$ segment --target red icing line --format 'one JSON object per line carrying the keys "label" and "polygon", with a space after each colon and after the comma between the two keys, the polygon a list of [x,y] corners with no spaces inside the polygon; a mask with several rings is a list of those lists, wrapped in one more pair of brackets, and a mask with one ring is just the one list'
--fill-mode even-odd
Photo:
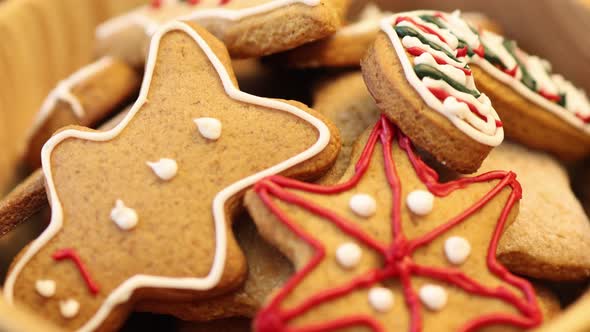
{"label": "red icing line", "polygon": [[99,293],[99,286],[92,279],[89,272],[85,266],[81,259],[75,250],[71,248],[66,248],[57,251],[53,253],[52,258],[57,261],[60,261],[66,259],[72,260],[74,262],[82,276],[90,292],[95,295]]}
{"label": "red icing line", "polygon": [[480,45],[475,49],[473,49],[473,52],[478,55],[482,58],[486,57],[485,56],[485,49],[482,43],[480,41]]}
{"label": "red icing line", "polygon": [[466,45],[465,47],[458,49],[457,48],[457,52],[456,56],[459,57],[464,57],[466,56],[468,51],[468,47]]}
{"label": "red icing line", "polygon": [[[461,331],[471,331],[495,324],[510,325],[522,328],[531,328],[541,323],[542,316],[536,300],[534,289],[526,280],[515,276],[497,262],[495,253],[509,213],[522,194],[520,186],[513,172],[495,171],[446,183],[439,183],[437,173],[429,167],[415,154],[410,139],[383,116],[374,128],[356,165],[355,173],[349,181],[333,186],[324,186],[300,182],[279,176],[272,176],[257,183],[253,188],[262,201],[285,226],[314,249],[314,255],[310,262],[297,272],[258,314],[254,322],[255,329],[260,332],[281,331],[313,331],[317,332],[356,326],[363,326],[374,331],[385,331],[384,327],[372,316],[357,314],[298,328],[288,326],[290,321],[326,302],[346,295],[355,290],[369,287],[388,278],[399,278],[410,315],[410,332],[422,331],[421,304],[411,282],[412,275],[438,279],[476,295],[495,298],[514,306],[521,314],[492,313],[475,318],[461,327]],[[286,298],[320,263],[326,255],[326,249],[322,243],[299,226],[273,201],[273,197],[288,203],[297,205],[321,217],[382,255],[384,259],[384,266],[356,277],[349,282],[317,293],[301,303],[285,310],[280,306]],[[420,247],[426,245],[479,210],[505,188],[511,188],[511,193],[501,213],[488,248],[487,265],[490,271],[504,281],[520,290],[523,294],[517,294],[504,287],[487,287],[472,279],[456,268],[438,268],[419,265],[413,261],[411,255]],[[497,185],[465,211],[426,234],[414,239],[407,239],[403,233],[401,215],[401,181],[397,173],[391,151],[394,140],[405,151],[417,175],[430,191],[440,198],[472,184],[498,180]],[[387,179],[393,193],[393,203],[391,217],[393,236],[393,244],[379,243],[347,219],[325,207],[320,206],[288,190],[293,189],[321,194],[331,195],[354,189],[367,170],[377,143],[381,141]]]}
{"label": "red icing line", "polygon": [[507,74],[513,77],[516,77],[517,72],[519,67],[517,66],[519,65],[515,65],[511,70],[506,69],[502,70]]}
{"label": "red icing line", "polygon": [[432,15],[439,18],[445,21],[446,21],[446,17],[444,16],[442,12],[436,12]]}
{"label": "red icing line", "polygon": [[161,8],[163,0],[152,0],[151,3],[151,7],[154,8]]}
{"label": "red icing line", "polygon": [[583,115],[579,113],[577,113],[575,114],[577,118],[578,118],[585,123],[590,123],[590,115],[586,116]]}
{"label": "red icing line", "polygon": [[411,17],[403,16],[398,16],[395,22],[395,26],[401,22],[406,21],[412,23],[423,31],[436,36],[439,40],[446,44],[447,44],[447,42],[444,37],[443,37],[435,30],[427,26],[428,25],[421,24],[417,22],[413,19]]}
{"label": "red icing line", "polygon": [[[471,76],[472,74],[471,70],[467,69],[463,67],[456,66],[448,63],[443,59],[435,55],[431,54],[437,63],[442,65],[445,64],[450,65],[454,67],[463,71],[467,76]],[[409,47],[411,48],[406,48],[406,51],[410,54],[414,56],[418,56],[426,52],[426,51],[418,47]]]}
{"label": "red icing line", "polygon": [[[448,92],[443,89],[439,88],[432,88],[428,87],[429,91],[438,99],[442,102],[447,98],[451,96]],[[460,98],[453,96],[455,98],[460,102],[464,103],[469,107],[470,111],[484,121],[487,121],[487,117],[479,112],[479,110],[472,104]],[[501,121],[499,120],[495,120],[496,126],[497,127],[502,127],[503,125]]]}
{"label": "red icing line", "polygon": [[228,4],[231,0],[220,0],[220,5],[224,5]]}
{"label": "red icing line", "polygon": [[558,102],[561,100],[561,96],[551,93],[548,92],[542,89],[537,92],[540,94],[540,95],[549,100],[554,102]]}

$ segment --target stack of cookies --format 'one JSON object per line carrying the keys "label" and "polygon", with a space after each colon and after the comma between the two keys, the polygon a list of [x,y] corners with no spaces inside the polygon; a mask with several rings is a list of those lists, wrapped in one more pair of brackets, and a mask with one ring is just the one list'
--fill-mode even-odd
{"label": "stack of cookies", "polygon": [[[26,308],[59,329],[77,331],[119,331],[133,311],[169,315],[191,323],[175,323],[180,331],[522,331],[552,325],[562,308],[554,289],[573,284],[584,285],[590,276],[590,222],[572,190],[565,165],[590,156],[590,102],[585,92],[552,70],[549,62],[520,48],[517,42],[503,37],[498,25],[479,15],[427,10],[393,13],[346,0],[154,0],[149,4],[100,25],[96,30],[97,61],[62,79],[47,96],[30,128],[22,158],[34,172],[0,203],[0,234],[7,233],[48,204],[51,212],[47,228],[15,257],[3,285],[4,300],[10,305]],[[583,314],[569,314],[568,330],[588,328]]]}

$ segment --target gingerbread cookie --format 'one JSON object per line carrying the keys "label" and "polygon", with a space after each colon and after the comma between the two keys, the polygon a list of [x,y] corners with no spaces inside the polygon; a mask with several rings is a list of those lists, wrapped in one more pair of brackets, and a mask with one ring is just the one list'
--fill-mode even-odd
{"label": "gingerbread cookie", "polygon": [[332,67],[359,67],[361,59],[375,38],[379,30],[379,22],[383,17],[391,15],[391,13],[382,11],[376,5],[369,3],[364,7],[360,13],[356,13],[357,16],[352,18],[350,23],[341,28],[332,36],[310,43],[304,45],[290,51],[283,53],[277,55],[275,61],[285,63],[289,66],[299,68]]}
{"label": "gingerbread cookie", "polygon": [[326,37],[332,34],[340,27],[347,8],[348,0],[259,0],[247,1],[225,0],[211,0],[193,1],[173,0],[169,1],[155,0],[151,3],[128,14],[106,22],[97,28],[96,34],[98,53],[102,54],[117,55],[136,65],[142,65],[148,38],[159,25],[169,20],[176,19],[196,22],[207,28],[224,42],[233,57],[254,57],[271,54],[291,49],[300,45]]}
{"label": "gingerbread cookie", "polygon": [[341,149],[335,164],[324,176],[318,180],[319,183],[328,184],[334,183],[340,179],[350,164],[350,157],[352,153],[353,147],[358,138],[365,130],[373,125],[378,120],[380,113],[375,104],[365,85],[360,71],[346,73],[324,80],[314,92],[314,98],[313,109],[317,110],[325,116],[339,129],[342,145]]}
{"label": "gingerbread cookie", "polygon": [[484,58],[477,56],[474,60],[474,73],[479,87],[491,97],[504,123],[507,136],[530,147],[550,152],[567,161],[580,159],[590,154],[590,101],[584,91],[576,87],[559,74],[553,73],[549,62],[534,55],[528,54],[517,46],[516,42],[487,31],[481,31],[480,38],[485,48]]}
{"label": "gingerbread cookie", "polygon": [[[420,147],[431,153],[438,161],[459,172],[468,173],[476,171],[491,149],[501,143],[504,135],[503,126],[488,97],[477,89],[471,69],[467,63],[469,54],[483,51],[483,47],[458,12],[450,14],[421,11],[396,14],[381,21],[381,31],[361,64],[365,81],[379,108],[393,121]],[[437,25],[432,20],[445,23]]]}
{"label": "gingerbread cookie", "polygon": [[302,104],[258,97],[241,92],[236,86],[228,53],[222,43],[200,27],[175,21],[163,27],[153,37],[142,88],[138,100],[124,119],[114,128],[105,132],[75,127],[60,131],[47,142],[42,151],[43,170],[52,207],[52,217],[49,227],[19,255],[11,268],[4,287],[5,298],[10,302],[28,306],[44,317],[69,330],[112,330],[121,324],[138,300],[189,301],[214,296],[238,287],[246,275],[245,260],[231,232],[231,219],[240,207],[240,194],[250,185],[267,175],[281,173],[302,178],[318,176],[334,162],[340,142],[331,129]]}
{"label": "gingerbread cookie", "polygon": [[584,280],[590,276],[590,258],[587,254],[590,250],[590,222],[584,211],[571,189],[567,172],[557,161],[547,154],[536,152],[509,142],[506,142],[490,153],[478,172],[483,173],[500,168],[508,169],[518,174],[518,179],[523,188],[523,197],[521,201],[519,214],[514,223],[507,229],[499,243],[497,254],[499,260],[513,272],[537,278],[560,281],[567,280]]}
{"label": "gingerbread cookie", "polygon": [[205,302],[197,301],[186,303],[167,303],[160,301],[152,301],[139,303],[136,310],[141,311],[169,314],[188,321],[204,321],[232,317],[247,317],[252,318],[262,306],[269,295],[283,284],[293,274],[293,269],[289,261],[276,249],[261,238],[249,215],[245,214],[235,222],[234,231],[237,241],[245,255],[248,265],[248,274],[243,286],[228,294],[209,299]]}
{"label": "gingerbread cookie", "polygon": [[74,124],[91,127],[102,121],[110,114],[117,110],[121,104],[138,93],[140,82],[139,75],[125,63],[113,58],[105,57],[87,66],[83,67],[69,77],[58,83],[55,89],[51,91],[43,102],[29,133],[28,146],[26,156],[29,166],[34,169],[39,167],[41,163],[40,156],[41,148],[54,132],[67,125]]}
{"label": "gingerbread cookie", "polygon": [[413,151],[411,140],[383,116],[370,133],[363,135],[355,155],[356,165],[351,166],[339,184],[328,186],[309,184],[275,176],[262,180],[246,195],[245,202],[262,235],[293,261],[297,272],[257,315],[254,326],[257,331],[283,331],[301,329],[320,331],[362,327],[373,331],[469,331],[485,328],[504,331],[508,328],[522,329],[537,326],[542,318],[533,287],[525,280],[513,275],[496,260],[495,253],[502,231],[516,218],[521,189],[513,172],[495,171],[474,177],[439,184],[437,173],[426,165]]}

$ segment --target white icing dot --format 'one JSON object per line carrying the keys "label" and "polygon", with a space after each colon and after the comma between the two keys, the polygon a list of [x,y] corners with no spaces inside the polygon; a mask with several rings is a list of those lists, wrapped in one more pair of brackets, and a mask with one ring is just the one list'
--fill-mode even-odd
{"label": "white icing dot", "polygon": [[37,280],[35,286],[37,292],[42,296],[48,298],[52,297],[55,293],[56,289],[56,285],[55,281],[51,280]]}
{"label": "white icing dot", "polygon": [[349,205],[353,212],[362,217],[369,217],[375,214],[376,210],[376,202],[373,197],[367,194],[354,194],[349,201]]}
{"label": "white icing dot", "polygon": [[338,262],[342,267],[347,268],[352,268],[356,266],[360,261],[362,254],[361,248],[355,243],[350,242],[341,245],[337,248],[336,253],[336,258]]}
{"label": "white icing dot", "polygon": [[437,285],[428,284],[423,286],[422,286],[419,292],[419,296],[421,300],[427,308],[433,311],[438,311],[443,309],[447,302],[447,294],[444,288]]}
{"label": "white icing dot", "polygon": [[370,305],[378,312],[385,312],[389,311],[392,307],[394,303],[394,298],[393,293],[389,289],[382,287],[372,287],[369,292],[368,297]]}
{"label": "white icing dot", "polygon": [[178,166],[175,160],[166,158],[163,158],[156,162],[147,162],[147,164],[154,172],[159,178],[165,181],[171,180],[177,173],[178,169]]}
{"label": "white icing dot", "polygon": [[68,319],[74,317],[78,314],[80,306],[79,302],[73,299],[67,299],[67,300],[59,302],[60,311],[63,317]]}
{"label": "white icing dot", "polygon": [[410,192],[407,198],[407,203],[408,207],[413,213],[421,216],[426,215],[432,211],[434,200],[433,194],[427,191],[423,190],[415,190]]}
{"label": "white icing dot", "polygon": [[453,264],[459,265],[465,262],[470,254],[471,250],[470,244],[465,238],[457,236],[452,236],[445,241],[444,248],[445,253],[448,260]]}
{"label": "white icing dot", "polygon": [[218,119],[206,117],[198,118],[194,120],[201,135],[206,138],[212,140],[217,140],[221,136],[222,126],[221,122]]}
{"label": "white icing dot", "polygon": [[137,225],[138,221],[138,216],[135,210],[125,206],[122,200],[117,200],[115,207],[111,211],[111,218],[116,225],[123,230],[131,230]]}

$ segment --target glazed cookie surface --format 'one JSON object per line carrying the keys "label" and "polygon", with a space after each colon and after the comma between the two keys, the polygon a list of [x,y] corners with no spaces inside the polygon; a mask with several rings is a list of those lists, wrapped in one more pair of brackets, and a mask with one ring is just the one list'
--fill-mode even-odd
{"label": "glazed cookie surface", "polygon": [[383,117],[371,131],[363,135],[353,158],[357,163],[352,165],[339,183],[331,186],[309,184],[274,176],[257,183],[246,195],[245,202],[262,235],[294,262],[296,273],[257,315],[254,325],[256,331],[280,331],[312,329],[316,331],[362,328],[378,331],[456,331],[524,329],[537,326],[542,319],[532,286],[526,281],[509,273],[495,258],[496,247],[503,230],[514,220],[521,191],[514,173],[498,171],[446,183],[439,183],[437,173],[423,163],[413,150],[410,140],[389,121]]}
{"label": "glazed cookie surface", "polygon": [[155,1],[130,13],[107,22],[98,27],[96,32],[97,46],[99,54],[118,55],[136,65],[141,65],[145,52],[149,37],[161,23],[174,19],[196,22],[203,26],[223,41],[233,57],[250,57],[267,55],[287,50],[312,41],[326,37],[334,33],[342,24],[342,19],[346,13],[348,0],[221,0],[186,1],[174,0],[172,1]]}
{"label": "glazed cookie surface", "polygon": [[69,330],[112,330],[119,326],[131,310],[134,302],[143,299],[182,301],[211,297],[238,287],[247,274],[245,260],[231,232],[231,221],[240,204],[240,197],[243,190],[266,175],[281,173],[302,178],[318,176],[335,160],[340,143],[330,128],[309,109],[298,103],[257,97],[241,92],[236,86],[228,53],[221,42],[196,25],[175,22],[160,28],[152,41],[143,85],[137,102],[122,121],[110,131],[95,131],[79,127],[67,128],[51,138],[43,149],[42,162],[52,209],[50,226],[16,258],[5,283],[4,295],[9,302],[30,307],[40,315]]}
{"label": "glazed cookie surface", "polygon": [[491,149],[502,142],[504,135],[502,124],[488,97],[477,89],[473,74],[468,64],[467,55],[482,51],[483,47],[468,25],[457,12],[452,14],[441,13],[446,23],[439,26],[429,22],[422,12],[398,13],[381,21],[381,31],[361,63],[364,79],[379,108],[409,136],[415,144],[431,153],[438,161],[459,172],[471,173],[477,170]]}

